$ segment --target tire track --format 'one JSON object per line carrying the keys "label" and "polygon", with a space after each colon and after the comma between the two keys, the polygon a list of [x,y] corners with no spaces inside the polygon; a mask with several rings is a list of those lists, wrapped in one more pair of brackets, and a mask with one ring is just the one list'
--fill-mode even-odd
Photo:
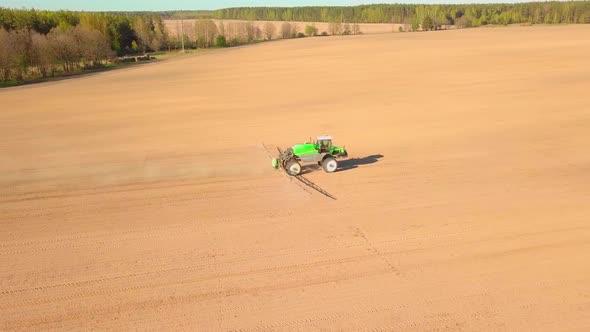
{"label": "tire track", "polygon": [[[306,256],[319,253],[336,251],[345,249],[362,248],[366,247],[366,243],[346,244],[335,246],[313,249],[298,250],[286,249],[273,250],[273,254],[263,254],[253,255],[238,259],[229,259],[224,261],[220,261],[167,269],[163,269],[130,274],[79,281],[50,285],[12,290],[5,291],[1,291],[0,295],[37,291],[61,287],[78,286],[89,284],[93,284],[113,280],[142,276],[146,276],[163,273],[187,270],[187,271],[202,268],[207,268],[215,265],[226,264],[236,264],[258,260],[266,260],[279,257],[291,257],[303,255]],[[410,241],[423,240],[429,238],[438,238],[444,236],[439,234],[426,237],[406,237],[403,241]],[[376,242],[380,244],[397,243],[400,241],[394,240]],[[453,237],[463,234],[461,233],[453,233],[446,236]],[[389,253],[401,253],[406,251],[393,251]],[[374,256],[374,254],[362,255],[368,257]],[[254,253],[259,251],[250,251]],[[381,254],[388,254],[386,252]]]}
{"label": "tire track", "polygon": [[34,245],[58,243],[68,241],[76,241],[96,237],[110,237],[119,235],[123,235],[140,233],[157,232],[162,230],[173,229],[189,226],[194,226],[194,223],[186,223],[184,224],[177,224],[168,226],[152,227],[145,228],[141,230],[134,229],[130,229],[118,231],[104,232],[92,233],[86,232],[76,233],[72,233],[64,237],[35,240],[20,242],[0,243],[0,248],[18,247],[19,246],[29,247]]}
{"label": "tire track", "polygon": [[[368,246],[364,240],[362,243],[348,244],[314,249],[300,250],[285,249],[281,250],[274,250],[272,254],[266,254],[254,255],[239,259],[231,259],[187,266],[120,275],[115,276],[50,285],[41,286],[30,288],[25,288],[13,290],[1,291],[0,295],[5,295],[65,287],[79,286],[129,278],[144,277],[171,272],[188,271],[220,265],[226,265],[243,263],[258,260],[266,260],[279,257],[290,257],[336,251],[345,249],[362,248]],[[359,257],[379,257],[385,260],[384,256],[398,254],[428,250],[447,247],[451,245],[465,245],[490,241],[505,240],[516,239],[525,235],[532,236],[540,234],[551,233],[556,231],[539,231],[515,235],[472,241],[467,241],[448,243],[427,247],[421,247],[412,249],[380,251],[377,254],[373,249],[371,254],[358,256]],[[444,235],[436,234],[430,236],[414,237],[406,237],[401,241],[416,241],[437,238],[444,238],[460,237],[464,232],[459,232]],[[377,245],[396,243],[400,243],[399,239],[383,241],[372,242],[372,249]],[[479,254],[478,258],[492,258],[499,254],[496,253],[490,253],[486,254]],[[389,263],[388,264],[389,268],[395,273],[399,275],[400,271]],[[561,231],[573,231],[580,228],[568,228]],[[573,244],[569,241],[564,244]],[[467,259],[465,256],[458,259]],[[585,229],[590,227],[579,227]]]}
{"label": "tire track", "polygon": [[[370,272],[355,272],[326,278],[322,276],[279,283],[272,285],[244,288],[234,287],[226,290],[209,292],[203,292],[170,298],[144,301],[141,307],[147,307],[146,303],[151,303],[150,308],[155,308],[167,305],[174,305],[199,302],[221,298],[266,292],[285,290],[319,285],[377,276],[391,274],[390,270]],[[141,285],[137,285],[115,289],[101,290],[41,299],[34,299],[8,303],[0,306],[0,310],[4,310],[36,305],[51,304],[59,302],[86,298],[96,296],[113,295],[121,293],[146,289],[151,289],[168,287],[172,286],[179,287],[190,284],[203,282],[203,278],[198,278],[180,282],[159,284],[155,283]],[[104,314],[111,312],[120,312],[124,310],[137,310],[137,304],[128,304],[126,308],[119,307],[93,311],[93,313]],[[86,316],[84,312],[75,313],[69,314],[59,321],[61,321]],[[298,268],[302,268],[310,267],[310,264],[301,264]],[[212,279],[219,278],[219,276],[211,276],[207,279]],[[249,271],[244,274],[250,274]]]}
{"label": "tire track", "polygon": [[[0,203],[11,203],[26,202],[36,200],[42,200],[58,198],[65,198],[85,196],[90,196],[106,194],[137,192],[142,192],[146,190],[172,189],[184,187],[189,187],[226,182],[230,180],[210,179],[204,179],[194,180],[188,179],[178,183],[166,184],[172,182],[165,180],[161,181],[133,183],[94,187],[90,189],[76,189],[72,190],[67,194],[63,194],[58,191],[49,191],[44,195],[37,192],[23,193],[19,193],[7,195],[0,195]],[[232,182],[247,181],[236,178],[231,180]],[[9,199],[7,197],[15,197]]]}
{"label": "tire track", "polygon": [[[136,277],[144,277],[173,272],[179,272],[195,270],[221,264],[219,263],[211,263],[207,264],[193,265],[179,267],[127,274],[95,279],[43,286],[5,291],[0,292],[0,295],[7,295],[16,294],[33,291],[40,291],[57,288],[74,287],[97,284],[103,282]],[[373,254],[367,254],[363,255],[351,256],[311,262],[271,267],[254,270],[239,272],[235,272],[221,273],[199,278],[199,281],[243,276],[253,274],[267,273],[288,270],[299,269],[309,267],[316,267],[355,262],[364,261],[362,260],[373,258]],[[237,260],[220,263],[223,264],[238,264],[249,260]],[[4,308],[0,304],[0,309]]]}
{"label": "tire track", "polygon": [[[279,271],[291,275],[293,270],[300,270],[305,271],[311,268],[347,263],[354,264],[366,259],[377,259],[373,253],[369,254],[305,263],[259,269],[254,271],[231,272],[211,275],[173,283],[150,283],[119,288],[83,292],[69,295],[38,299],[11,302],[0,306],[0,310],[12,309],[23,307],[50,304],[97,296],[110,296],[126,292],[172,287],[184,289],[184,285],[199,283],[208,280],[218,280],[222,278],[238,277],[262,273],[269,273]],[[308,274],[304,274],[303,279],[289,281],[271,285],[247,288],[233,287],[225,290],[212,292],[201,292],[172,299],[145,301],[144,303],[152,303],[149,308],[159,307],[163,305],[173,305],[200,302],[208,300],[248,294],[258,294],[262,292],[269,292],[310,286],[383,275],[390,275],[395,272],[388,268],[375,271],[355,272],[339,275],[335,277],[315,276],[310,278]],[[340,318],[351,313],[342,313],[276,324],[266,325],[247,330],[265,330],[277,328],[284,326],[298,326],[320,321],[327,321]],[[567,285],[577,281],[565,280],[561,283],[545,281],[537,283],[534,287],[555,287],[561,284]],[[441,299],[426,299],[423,304],[431,304]],[[504,289],[514,292],[520,291],[520,287]],[[488,292],[470,296],[490,296]],[[135,310],[135,305],[129,305],[125,310]],[[122,309],[118,308],[106,312],[117,312]],[[60,320],[76,319],[75,316]],[[79,313],[77,317],[83,317],[85,313]],[[450,300],[447,296],[441,300]],[[383,310],[372,308],[371,311]],[[397,305],[391,308],[402,308]],[[476,254],[473,259],[479,259]],[[101,310],[96,313],[106,313]],[[584,282],[587,278],[579,279]],[[459,299],[467,296],[460,296]]]}
{"label": "tire track", "polygon": [[[153,191],[151,195],[139,197],[131,198],[127,198],[123,203],[109,209],[117,212],[122,209],[127,210],[131,207],[138,209],[140,208],[177,205],[183,202],[201,201],[205,199],[203,195],[195,196],[194,192],[187,191],[187,192],[168,194],[157,194]],[[17,210],[25,215],[17,215],[9,217],[3,217],[2,221],[7,221],[14,222],[27,217],[34,217],[36,218],[57,216],[62,217],[65,215],[75,215],[77,211],[63,211],[51,212],[44,208],[37,208],[27,207],[26,210]],[[170,189],[178,187],[185,187],[215,184],[221,184],[230,180],[218,180],[214,181],[198,182],[190,184],[165,185],[147,189],[148,190]],[[103,202],[99,201],[94,203],[85,202],[86,214],[91,207],[93,211],[104,213],[105,209]],[[94,194],[89,192],[88,195],[93,195],[117,193],[123,193],[135,191],[143,193],[146,189],[142,188],[138,188],[131,190],[114,190],[101,192]],[[222,190],[213,191],[209,190],[207,200],[224,197],[227,194]],[[51,210],[60,209],[66,209],[79,206],[79,204],[70,204],[53,205]],[[240,182],[247,183],[247,180],[241,179],[232,179],[231,182]],[[80,197],[80,195],[67,195],[74,197]],[[45,200],[42,196],[39,200]],[[210,194],[217,193],[217,196]]]}
{"label": "tire track", "polygon": [[[308,317],[290,321],[260,325],[255,327],[230,330],[235,332],[264,331],[298,327],[297,331],[303,326],[315,323],[346,319],[351,317],[397,311],[414,307],[423,307],[442,302],[449,303],[459,303],[465,300],[474,298],[489,297],[492,295],[489,291],[465,295],[451,296],[441,296],[437,298],[429,298],[419,302],[410,304],[405,303],[401,303],[383,307],[372,307],[348,311],[344,311],[313,317]],[[515,309],[529,309],[538,305],[533,298],[524,302],[517,303],[507,302],[501,307],[487,308],[483,310],[465,314],[455,312],[450,315],[440,315],[432,319],[417,318],[418,320],[410,321],[406,318],[402,322],[384,327],[379,327],[367,331],[399,331],[415,329],[416,327],[434,323],[447,322],[455,322],[458,320],[464,322],[484,319],[499,315],[505,312],[511,312]],[[570,283],[562,280],[559,282],[539,282],[533,286],[534,288],[549,289],[559,287]],[[521,287],[511,287],[501,290],[510,293],[523,291]],[[580,278],[582,279],[571,280],[574,282],[585,282],[589,278]]]}
{"label": "tire track", "polygon": [[400,273],[399,269],[394,266],[377,247],[374,246],[372,242],[368,239],[365,233],[360,230],[361,229],[357,227],[355,230],[357,235],[364,239],[365,242],[369,250],[373,252],[375,256],[379,258],[381,260],[394,272],[398,275],[400,274]]}
{"label": "tire track", "polygon": [[18,255],[20,254],[41,252],[59,249],[64,249],[79,248],[93,246],[98,246],[102,248],[105,245],[111,244],[115,244],[121,242],[143,240],[161,237],[180,236],[190,236],[187,231],[177,231],[173,232],[159,233],[142,236],[98,241],[93,242],[81,243],[73,243],[69,244],[50,247],[38,248],[32,248],[28,249],[5,252],[0,252],[0,256]]}
{"label": "tire track", "polygon": [[[70,244],[58,246],[39,248],[35,248],[4,252],[0,252],[0,256],[18,254],[29,252],[39,252],[57,249],[81,247],[128,241],[135,240],[139,240],[158,237],[171,236],[179,234],[187,234],[186,230],[183,231],[160,233],[143,236],[127,238],[104,240],[87,243]],[[15,244],[11,243],[0,245],[0,248],[5,248],[19,246],[30,247],[39,243],[56,243],[79,240],[87,238],[88,237],[77,236],[63,239],[50,239],[38,241],[29,241]],[[115,235],[130,234],[152,232],[157,232],[164,229],[174,229],[183,227],[189,225],[197,226],[200,224],[194,223],[170,227],[155,228],[147,231],[144,230],[140,231],[129,230],[118,232],[113,232],[103,233],[98,236],[109,237]],[[233,225],[252,224],[249,220],[238,224],[231,224]],[[437,236],[427,236],[421,238],[423,239],[439,237]],[[201,230],[196,228],[190,231],[195,232]],[[269,222],[258,222],[261,224],[265,224]],[[394,242],[394,240],[384,242]]]}
{"label": "tire track", "polygon": [[[360,309],[348,312],[339,312],[320,316],[304,318],[287,322],[260,325],[256,327],[231,330],[235,332],[262,331],[312,324],[310,323],[323,322],[343,319],[355,316],[379,313],[399,310],[411,307],[429,305],[435,302],[445,301],[456,302],[464,299],[481,297],[490,295],[488,291],[475,294],[442,298],[433,300],[434,299],[428,299],[423,301],[418,304],[397,304],[385,307],[372,307],[365,309]],[[408,328],[415,327],[422,324],[419,322],[406,322],[404,323],[392,325],[393,330],[399,330],[402,328]],[[443,318],[440,320],[449,320],[449,318]]]}
{"label": "tire track", "polygon": [[[80,247],[136,240],[182,234],[198,232],[202,225],[196,222],[164,227],[156,227],[140,230],[127,230],[112,232],[101,232],[100,234],[86,233],[79,233],[85,235],[75,235],[65,238],[49,239],[20,242],[16,242],[0,244],[0,248],[8,248],[22,246],[26,249],[4,252],[0,252],[0,256],[52,250],[65,248]],[[162,230],[183,228],[183,227],[191,226],[192,229],[174,232],[162,233],[155,234],[139,237],[115,239],[101,240],[88,243],[61,245],[39,248],[29,248],[38,244],[49,244],[80,240],[96,237],[110,237],[120,235],[155,232],[158,232]],[[232,223],[231,226],[249,225],[280,224],[288,223],[288,221],[277,222],[276,219],[265,221],[261,221],[255,218],[243,218],[237,223]],[[227,227],[227,221],[230,219],[220,219],[224,221],[223,225],[212,225],[212,227],[220,226],[221,227]]]}

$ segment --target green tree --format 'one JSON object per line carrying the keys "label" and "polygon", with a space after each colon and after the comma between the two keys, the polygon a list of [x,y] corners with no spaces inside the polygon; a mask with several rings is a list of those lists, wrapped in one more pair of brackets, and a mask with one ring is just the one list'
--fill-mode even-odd
{"label": "green tree", "polygon": [[411,23],[411,27],[412,31],[417,31],[420,27],[420,23],[417,18],[413,18]]}
{"label": "green tree", "polygon": [[305,34],[308,36],[316,36],[318,34],[318,30],[316,26],[314,25],[307,25],[305,28]]}
{"label": "green tree", "polygon": [[135,18],[133,26],[137,39],[137,43],[138,47],[143,51],[141,52],[145,54],[152,40],[153,30],[150,22],[144,17],[139,16]]}
{"label": "green tree", "polygon": [[422,29],[427,31],[430,30],[434,30],[434,24],[432,18],[429,17],[431,16],[426,16],[422,22]]}
{"label": "green tree", "polygon": [[139,48],[137,43],[134,39],[131,44],[131,48],[133,51],[133,52],[137,53],[137,52]]}
{"label": "green tree", "polygon": [[215,40],[215,46],[218,47],[227,47],[227,41],[224,35],[218,35]]}
{"label": "green tree", "polygon": [[328,22],[389,23],[402,23],[406,24],[416,19],[420,25],[428,15],[432,20],[434,25],[454,24],[456,19],[466,16],[474,26],[482,24],[507,22],[518,23],[528,22],[543,23],[548,15],[548,22],[574,23],[587,22],[590,12],[590,1],[573,1],[571,2],[520,3],[512,4],[477,4],[433,5],[387,4],[364,5],[352,7],[306,7],[284,8],[275,7],[257,8],[234,8],[215,11],[210,15],[218,19],[265,20],[275,20],[317,22],[315,21]]}

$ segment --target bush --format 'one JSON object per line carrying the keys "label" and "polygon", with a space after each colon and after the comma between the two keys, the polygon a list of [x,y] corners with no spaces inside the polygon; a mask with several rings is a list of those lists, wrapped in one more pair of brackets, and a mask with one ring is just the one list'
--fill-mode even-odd
{"label": "bush", "polygon": [[404,29],[401,25],[398,29],[399,32],[404,32]]}
{"label": "bush", "polygon": [[321,34],[321,36],[328,36],[328,33],[325,31],[324,30]]}
{"label": "bush", "polygon": [[233,38],[230,43],[230,46],[239,46],[240,44],[240,42],[238,38]]}
{"label": "bush", "polygon": [[137,53],[138,51],[138,45],[136,41],[134,39],[131,44],[131,48],[133,52],[133,53]]}
{"label": "bush", "polygon": [[313,25],[307,25],[305,28],[305,34],[309,36],[316,36],[318,32],[318,28]]}
{"label": "bush", "polygon": [[307,36],[304,34],[305,33],[300,32],[298,34],[297,32],[296,38],[302,38]]}
{"label": "bush", "polygon": [[218,47],[227,47],[227,41],[224,35],[218,35],[215,40],[215,46]]}

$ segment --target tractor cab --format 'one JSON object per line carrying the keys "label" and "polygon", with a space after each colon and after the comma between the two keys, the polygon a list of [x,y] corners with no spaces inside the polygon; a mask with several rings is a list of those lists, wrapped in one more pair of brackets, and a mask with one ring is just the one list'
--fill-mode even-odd
{"label": "tractor cab", "polygon": [[330,136],[319,136],[317,137],[317,141],[318,149],[319,153],[329,153],[332,145],[332,137]]}

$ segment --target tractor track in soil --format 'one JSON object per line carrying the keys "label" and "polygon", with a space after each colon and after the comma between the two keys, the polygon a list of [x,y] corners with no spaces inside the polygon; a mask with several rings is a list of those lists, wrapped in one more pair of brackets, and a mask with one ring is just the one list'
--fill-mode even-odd
{"label": "tractor track in soil", "polygon": [[[41,291],[57,288],[77,287],[130,278],[145,277],[152,277],[158,275],[163,275],[173,272],[196,271],[215,266],[229,266],[247,262],[268,260],[272,258],[286,258],[313,254],[334,252],[347,249],[366,249],[372,253],[357,255],[351,255],[325,260],[316,261],[300,264],[282,265],[243,272],[233,272],[206,277],[202,276],[200,280],[215,279],[222,277],[238,276],[251,273],[264,273],[278,271],[286,269],[295,269],[308,266],[319,266],[352,262],[358,262],[368,259],[382,259],[386,256],[446,248],[453,244],[470,245],[490,241],[507,241],[529,237],[535,237],[540,235],[553,234],[557,232],[576,232],[589,229],[586,227],[576,227],[578,228],[559,229],[548,231],[521,233],[517,235],[503,236],[496,236],[492,238],[475,241],[458,240],[464,232],[459,233],[439,234],[429,239],[441,238],[443,242],[435,246],[425,247],[419,245],[409,250],[409,243],[419,243],[429,238],[419,237],[406,237],[396,241],[385,241],[367,242],[366,237],[362,236],[363,242],[359,243],[335,246],[303,251],[294,251],[287,249],[278,249],[274,254],[257,255],[253,252],[242,258],[234,258],[228,257],[224,259],[224,255],[216,256],[215,260],[211,262],[197,265],[178,266],[123,275],[107,276],[95,279],[80,280],[64,283],[0,291],[0,296],[22,293]],[[403,244],[408,250],[397,250],[388,246],[393,245],[399,246]],[[394,272],[398,272],[396,267],[386,260],[386,265]],[[558,242],[553,245],[567,244],[572,242]],[[522,251],[526,249],[518,248]]]}

